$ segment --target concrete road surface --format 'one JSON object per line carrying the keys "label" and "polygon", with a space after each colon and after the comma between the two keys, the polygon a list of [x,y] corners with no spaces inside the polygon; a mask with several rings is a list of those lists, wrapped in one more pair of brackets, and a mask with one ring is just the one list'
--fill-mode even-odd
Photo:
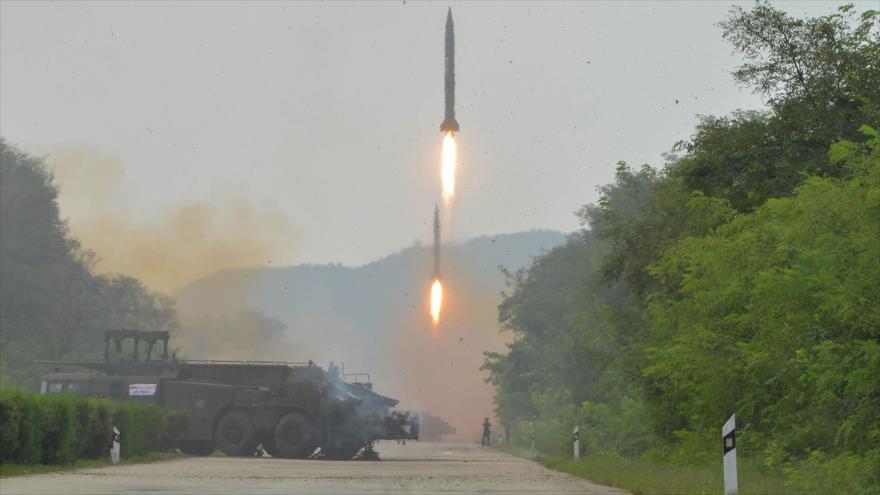
{"label": "concrete road surface", "polygon": [[0,495],[21,495],[173,494],[426,494],[487,493],[627,495],[626,491],[599,485],[545,468],[537,463],[473,445],[410,442],[405,447],[384,441],[376,447],[384,460],[378,462],[297,460],[267,458],[191,457],[156,463],[78,470],[61,473],[15,477],[0,480]]}

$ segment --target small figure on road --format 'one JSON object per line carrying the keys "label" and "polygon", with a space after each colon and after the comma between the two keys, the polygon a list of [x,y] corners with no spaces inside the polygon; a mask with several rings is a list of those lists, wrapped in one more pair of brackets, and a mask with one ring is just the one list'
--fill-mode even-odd
{"label": "small figure on road", "polygon": [[482,440],[481,445],[483,446],[491,446],[491,424],[488,417],[484,417],[483,428]]}

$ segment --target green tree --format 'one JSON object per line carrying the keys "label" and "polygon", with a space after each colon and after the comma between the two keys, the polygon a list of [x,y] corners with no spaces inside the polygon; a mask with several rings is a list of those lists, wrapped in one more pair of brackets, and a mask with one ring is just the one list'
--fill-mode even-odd
{"label": "green tree", "polygon": [[0,283],[0,362],[3,385],[19,382],[34,368],[28,362],[35,358],[54,358],[59,356],[58,346],[52,344],[65,333],[60,326],[64,321],[62,310],[71,276],[82,270],[70,253],[79,246],[69,237],[66,226],[60,219],[57,202],[57,190],[48,171],[41,160],[31,157],[0,140]]}
{"label": "green tree", "polygon": [[122,276],[98,276],[94,274],[96,255],[83,247],[71,236],[60,216],[57,200],[58,191],[48,170],[42,160],[28,155],[0,140],[0,386],[32,387],[34,379],[45,369],[32,363],[37,359],[71,359],[97,356],[100,352],[104,329],[119,327],[175,330],[178,326],[173,301],[168,297],[153,293],[133,278]]}
{"label": "green tree", "polygon": [[[676,144],[661,171],[645,165],[637,171],[620,162],[614,182],[600,188],[601,199],[577,212],[586,230],[509,278],[512,287],[499,308],[499,321],[515,335],[507,353],[486,353],[500,418],[513,423],[536,414],[542,436],[563,438],[573,421],[585,426],[590,444],[615,454],[636,455],[655,445],[652,455],[687,463],[716,459],[717,428],[734,411],[741,426],[743,450],[773,468],[783,468],[794,487],[821,492],[826,489],[875,494],[880,483],[880,293],[880,143],[875,128],[880,102],[877,12],[856,15],[851,6],[816,19],[795,19],[761,2],[748,11],[735,7],[721,24],[725,37],[746,60],[734,75],[738,81],[766,97],[767,110],[702,118],[690,140]],[[649,425],[650,432],[631,425]]]}
{"label": "green tree", "polygon": [[786,196],[808,175],[838,177],[847,171],[829,164],[826,153],[830,145],[841,140],[858,141],[864,139],[857,131],[860,125],[880,126],[880,27],[878,12],[871,10],[857,16],[851,5],[842,7],[835,14],[798,20],[762,1],[748,11],[736,6],[720,24],[724,37],[746,61],[732,74],[739,83],[765,97],[770,112],[736,112],[730,117],[704,117],[691,140],[677,144],[675,151],[683,154],[674,169],[686,188],[728,200],[738,211],[751,211],[769,198]]}
{"label": "green tree", "polygon": [[684,238],[673,246],[649,271],[662,282],[663,290],[652,297],[648,308],[654,343],[646,352],[648,363],[644,370],[648,385],[658,393],[650,395],[671,422],[669,428],[712,432],[734,411],[745,430],[761,434],[750,435],[752,446],[778,461],[803,457],[813,450],[879,455],[880,421],[880,313],[880,142],[874,129],[864,128],[864,143],[842,142],[831,149],[832,164],[846,169],[849,179],[810,177],[790,197],[770,200],[751,215],[740,216],[710,235]]}

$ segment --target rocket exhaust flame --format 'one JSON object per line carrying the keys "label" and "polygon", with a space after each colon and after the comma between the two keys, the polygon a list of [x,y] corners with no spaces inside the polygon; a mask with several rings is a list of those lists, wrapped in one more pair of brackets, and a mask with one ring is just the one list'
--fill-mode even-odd
{"label": "rocket exhaust flame", "polygon": [[442,192],[444,200],[448,205],[455,193],[455,186],[457,159],[457,146],[454,135],[452,131],[447,131],[444,136],[442,148],[441,173]]}
{"label": "rocket exhaust flame", "polygon": [[436,328],[439,323],[443,297],[443,288],[439,278],[434,278],[431,289],[430,302],[430,311],[434,327]]}
{"label": "rocket exhaust flame", "polygon": [[431,287],[430,300],[430,311],[435,330],[439,323],[441,309],[442,307],[443,289],[440,280],[440,234],[439,211],[439,207],[435,206],[433,221],[434,223],[434,244],[433,249],[434,253],[434,267],[433,282]]}

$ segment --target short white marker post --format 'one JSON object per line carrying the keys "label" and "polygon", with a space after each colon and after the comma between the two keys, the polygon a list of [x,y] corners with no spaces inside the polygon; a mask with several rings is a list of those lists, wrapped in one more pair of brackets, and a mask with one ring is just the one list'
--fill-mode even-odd
{"label": "short white marker post", "polygon": [[574,459],[580,459],[580,453],[579,430],[579,426],[575,426],[573,430],[573,455]]}
{"label": "short white marker post", "polygon": [[120,446],[121,436],[119,430],[114,425],[113,429],[112,444],[110,451],[111,461],[112,464],[116,464],[119,462],[121,451],[121,444]]}
{"label": "short white marker post", "polygon": [[723,455],[724,481],[724,495],[734,495],[738,493],[737,467],[736,460],[736,438],[735,415],[734,413],[724,425],[722,429]]}

